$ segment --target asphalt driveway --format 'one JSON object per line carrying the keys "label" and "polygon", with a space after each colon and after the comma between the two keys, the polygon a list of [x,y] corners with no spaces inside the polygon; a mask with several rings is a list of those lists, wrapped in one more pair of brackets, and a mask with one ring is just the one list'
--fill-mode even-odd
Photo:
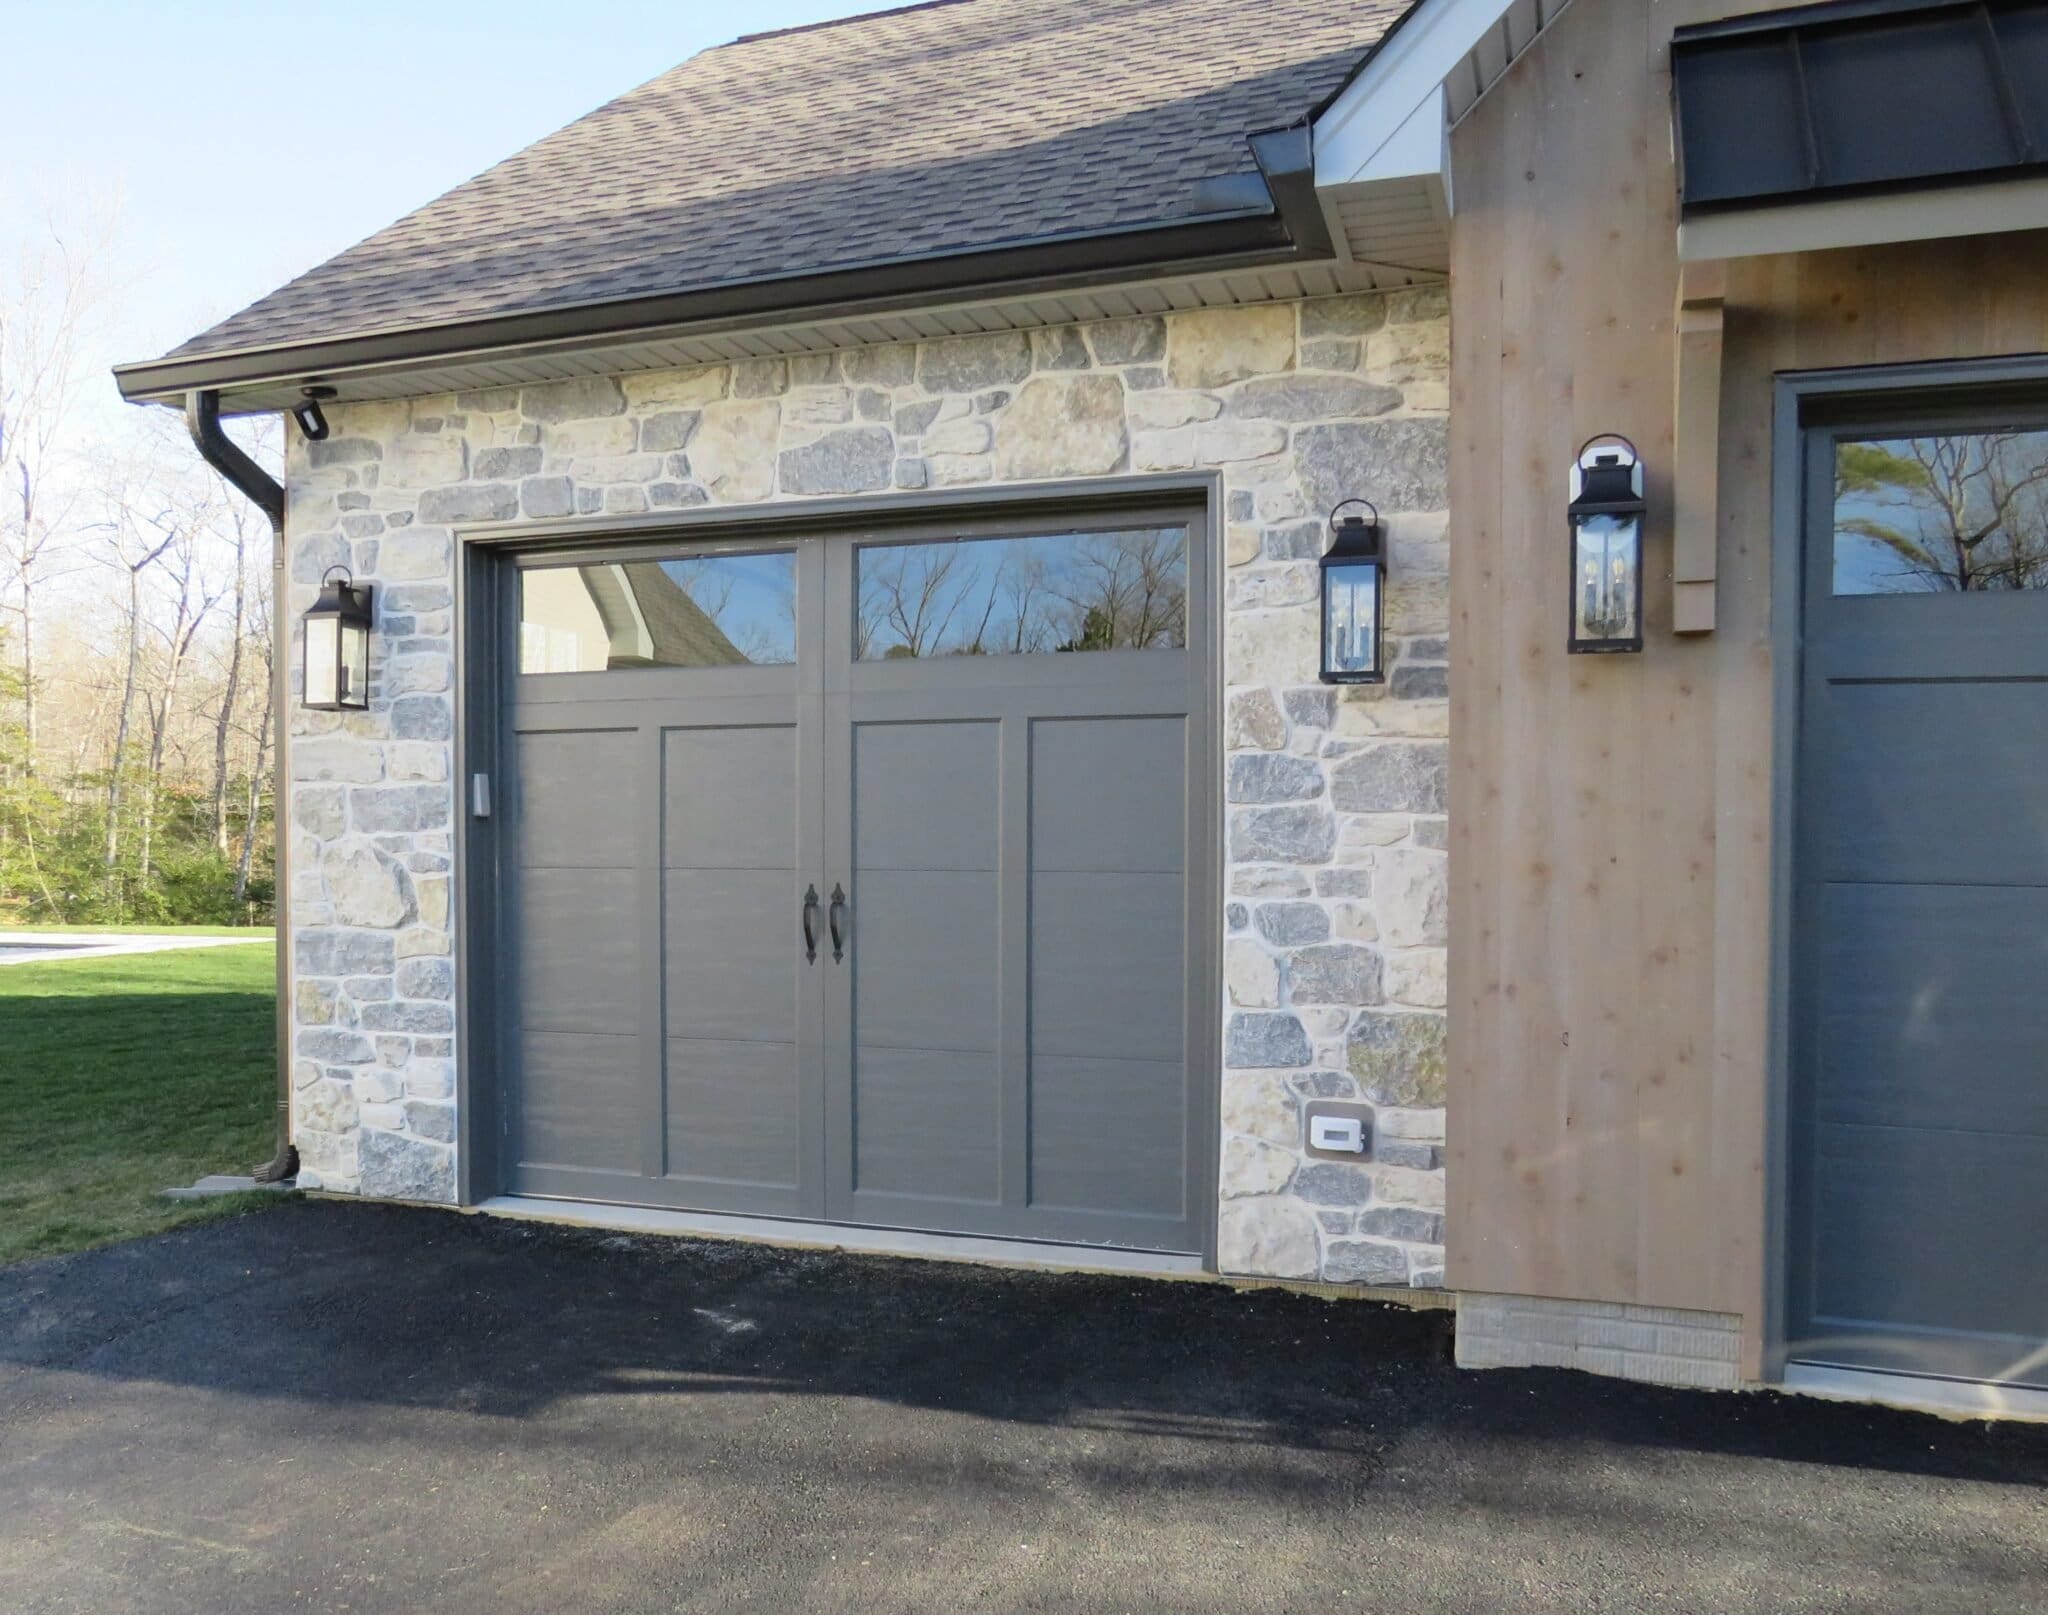
{"label": "asphalt driveway", "polygon": [[255,1217],[0,1272],[0,1609],[10,1614],[300,1610],[449,1615],[699,1610],[1024,1611],[1810,1610],[1990,1611],[2048,1608],[2048,1433],[1790,1400],[1666,1392],[1553,1372],[1455,1372],[1443,1316],[1205,1284],[1054,1276],[595,1234],[387,1207],[292,1202]]}

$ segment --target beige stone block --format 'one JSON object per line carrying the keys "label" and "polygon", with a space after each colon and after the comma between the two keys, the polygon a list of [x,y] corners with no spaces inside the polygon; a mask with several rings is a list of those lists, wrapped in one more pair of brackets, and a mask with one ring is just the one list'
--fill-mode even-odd
{"label": "beige stone block", "polygon": [[1293,1153],[1251,1138],[1233,1136],[1226,1141],[1219,1173],[1221,1195],[1226,1201],[1243,1197],[1272,1195],[1284,1189],[1294,1172],[1298,1159]]}
{"label": "beige stone block", "polygon": [[784,400],[782,420],[786,429],[797,430],[845,424],[853,419],[853,395],[849,388],[841,386],[795,388]]}
{"label": "beige stone block", "polygon": [[1394,948],[1440,948],[1446,943],[1448,928],[1447,857],[1441,852],[1398,847],[1382,849],[1375,856],[1373,868],[1374,899],[1385,940]]}
{"label": "beige stone block", "polygon": [[1220,1121],[1227,1132],[1255,1137],[1292,1149],[1300,1143],[1300,1103],[1287,1087],[1284,1077],[1274,1072],[1225,1072]]}
{"label": "beige stone block", "polygon": [[329,850],[320,867],[331,900],[343,924],[383,929],[393,928],[408,920],[411,910],[405,878],[397,865],[364,846]]}
{"label": "beige stone block", "polygon": [[1233,567],[1245,565],[1258,557],[1261,549],[1261,532],[1255,525],[1233,525],[1226,529],[1225,548],[1226,564]]}
{"label": "beige stone block", "polygon": [[448,923],[450,884],[448,876],[420,876],[415,878],[415,891],[420,923],[428,927],[445,928]]}
{"label": "beige stone block", "polygon": [[1383,956],[1383,991],[1387,1001],[1408,1006],[1441,1009],[1447,1006],[1447,968],[1445,951],[1438,946],[1387,950]]}
{"label": "beige stone block", "polygon": [[386,744],[384,749],[385,763],[389,778],[395,781],[436,783],[448,779],[450,763],[447,745],[437,742],[408,742],[394,741]]}
{"label": "beige stone block", "polygon": [[1391,323],[1368,336],[1363,373],[1372,381],[1402,389],[1405,401],[1412,409],[1418,405],[1410,390],[1420,384],[1441,389],[1447,388],[1450,335],[1448,319],[1432,319],[1417,323]]}
{"label": "beige stone block", "polygon": [[1376,918],[1371,908],[1362,902],[1339,902],[1331,910],[1333,932],[1339,939],[1362,942],[1376,942],[1380,936]]}
{"label": "beige stone block", "polygon": [[1271,422],[1238,420],[1218,420],[1196,427],[1197,454],[1204,464],[1227,465],[1237,462],[1263,459],[1284,453],[1288,441],[1285,427]]}
{"label": "beige stone block", "polygon": [[751,503],[766,500],[774,491],[777,445],[781,417],[779,399],[717,402],[706,406],[688,452],[695,477],[715,499],[725,503]]}
{"label": "beige stone block", "polygon": [[1221,401],[1208,393],[1166,390],[1132,393],[1129,397],[1127,407],[1130,424],[1134,430],[1143,432],[1166,431],[1215,419],[1221,412]]}
{"label": "beige stone block", "polygon": [[389,489],[419,489],[461,482],[467,474],[468,460],[464,439],[458,434],[424,434],[406,433],[392,442],[384,458],[380,486]]}
{"label": "beige stone block", "polygon": [[1316,677],[1320,651],[1319,622],[1315,611],[1303,608],[1232,614],[1226,625],[1226,682],[1233,685],[1292,685]]}
{"label": "beige stone block", "polygon": [[1281,1278],[1314,1278],[1319,1270],[1319,1243],[1312,1215],[1298,1202],[1280,1195],[1229,1201],[1220,1208],[1218,1234],[1218,1265],[1224,1273]]}
{"label": "beige stone block", "polygon": [[1441,1211],[1445,1205],[1445,1181],[1443,1172],[1378,1165],[1373,1170],[1375,1197],[1381,1203],[1411,1206],[1426,1210]]}
{"label": "beige stone block", "polygon": [[703,369],[643,373],[625,376],[621,383],[629,409],[638,411],[667,406],[697,407],[724,399],[730,389],[730,370],[723,365]]}
{"label": "beige stone block", "polygon": [[398,959],[447,956],[452,953],[452,943],[445,930],[421,926],[410,928],[399,933],[394,943],[394,955]]}
{"label": "beige stone block", "polygon": [[1434,1108],[1385,1107],[1375,1113],[1375,1129],[1385,1136],[1423,1142],[1443,1142],[1445,1135],[1445,1111]]}
{"label": "beige stone block", "polygon": [[975,455],[987,452],[994,442],[994,428],[986,418],[961,417],[943,421],[935,421],[922,438],[923,451],[928,455]]}
{"label": "beige stone block", "polygon": [[1121,382],[1114,376],[1099,374],[1064,374],[1037,377],[1023,386],[1002,416],[996,444],[997,471],[1008,481],[1105,474],[1124,465],[1127,447]]}
{"label": "beige stone block", "polygon": [[1191,389],[1218,387],[1255,376],[1271,375],[1292,369],[1295,357],[1295,310],[1292,304],[1273,304],[1188,311],[1168,316],[1168,374],[1177,387]]}
{"label": "beige stone block", "polygon": [[637,421],[625,416],[614,416],[594,419],[559,422],[544,427],[543,442],[549,464],[557,464],[564,461],[596,459],[631,454],[637,447]]}
{"label": "beige stone block", "polygon": [[1131,440],[1131,458],[1134,469],[1141,471],[1160,471],[1192,469],[1196,462],[1195,434],[1191,427],[1169,431],[1139,432]]}
{"label": "beige stone block", "polygon": [[926,463],[931,483],[940,486],[955,486],[990,482],[993,475],[993,462],[987,454],[940,454],[927,457]]}
{"label": "beige stone block", "polygon": [[1225,983],[1231,1004],[1241,1008],[1277,1008],[1281,1000],[1279,963],[1259,942],[1248,938],[1233,938],[1226,943],[1224,965]]}

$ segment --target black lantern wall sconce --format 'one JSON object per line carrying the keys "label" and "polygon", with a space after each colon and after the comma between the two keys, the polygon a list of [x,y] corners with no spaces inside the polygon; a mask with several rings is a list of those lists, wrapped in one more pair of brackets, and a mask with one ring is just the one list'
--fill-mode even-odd
{"label": "black lantern wall sconce", "polygon": [[1571,531],[1571,589],[1568,650],[1574,654],[1631,653],[1643,650],[1643,469],[1634,444],[1616,434],[1603,434],[1588,441],[1579,451],[1571,471],[1568,519]]}
{"label": "black lantern wall sconce", "polygon": [[1384,528],[1376,508],[1364,499],[1346,500],[1330,512],[1332,542],[1320,561],[1322,594],[1321,679],[1327,683],[1350,684],[1376,683],[1384,681],[1383,622],[1387,560]]}
{"label": "black lantern wall sconce", "polygon": [[364,711],[369,706],[369,642],[373,619],[371,585],[355,586],[347,568],[336,566],[324,574],[320,596],[305,615],[302,654],[302,702],[307,709],[329,711]]}

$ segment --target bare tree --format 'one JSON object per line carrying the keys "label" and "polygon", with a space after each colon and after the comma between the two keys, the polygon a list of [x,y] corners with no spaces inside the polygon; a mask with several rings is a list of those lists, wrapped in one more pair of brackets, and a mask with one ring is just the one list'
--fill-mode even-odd
{"label": "bare tree", "polygon": [[1837,532],[1863,539],[1895,567],[1889,577],[1912,588],[1941,590],[2034,589],[2048,587],[2048,432],[2010,430],[1844,443],[1836,451]]}
{"label": "bare tree", "polygon": [[170,545],[162,551],[172,590],[173,617],[163,630],[165,648],[160,689],[145,696],[151,727],[138,861],[145,882],[151,872],[166,745],[183,676],[196,639],[225,590],[216,586],[210,593],[201,566],[198,537],[204,513],[182,514]]}
{"label": "bare tree", "polygon": [[126,603],[126,656],[106,786],[103,866],[110,879],[115,873],[119,855],[121,815],[128,743],[138,683],[143,633],[142,573],[160,559],[179,537],[179,527],[170,511],[138,515],[124,508],[118,511],[112,524],[111,563],[125,573]]}
{"label": "bare tree", "polygon": [[19,619],[25,771],[34,776],[39,756],[37,590],[70,534],[66,520],[71,502],[56,478],[67,425],[85,374],[84,354],[90,332],[107,298],[102,274],[111,218],[69,232],[50,222],[46,239],[24,253],[0,291],[0,526],[8,590],[3,607]]}
{"label": "bare tree", "polygon": [[[263,694],[255,737],[255,760],[248,774],[246,807],[233,887],[233,901],[238,905],[246,902],[260,817],[263,780],[269,777],[266,763],[274,717],[273,702],[275,691],[275,650],[271,629],[274,604],[265,592],[256,601],[254,632],[264,675],[262,683]],[[273,812],[282,804],[273,803]]]}

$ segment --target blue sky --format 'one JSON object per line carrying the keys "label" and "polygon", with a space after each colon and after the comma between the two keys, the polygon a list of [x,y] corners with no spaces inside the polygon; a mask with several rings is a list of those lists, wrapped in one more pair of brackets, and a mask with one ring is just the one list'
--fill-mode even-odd
{"label": "blue sky", "polygon": [[48,211],[73,220],[90,208],[117,205],[119,257],[130,289],[103,340],[105,362],[151,357],[502,158],[700,50],[743,34],[883,9],[871,0],[577,0],[568,6],[507,0],[488,6],[373,0],[295,5],[234,0],[6,0],[0,34],[11,69],[0,105],[0,252],[10,257]]}

